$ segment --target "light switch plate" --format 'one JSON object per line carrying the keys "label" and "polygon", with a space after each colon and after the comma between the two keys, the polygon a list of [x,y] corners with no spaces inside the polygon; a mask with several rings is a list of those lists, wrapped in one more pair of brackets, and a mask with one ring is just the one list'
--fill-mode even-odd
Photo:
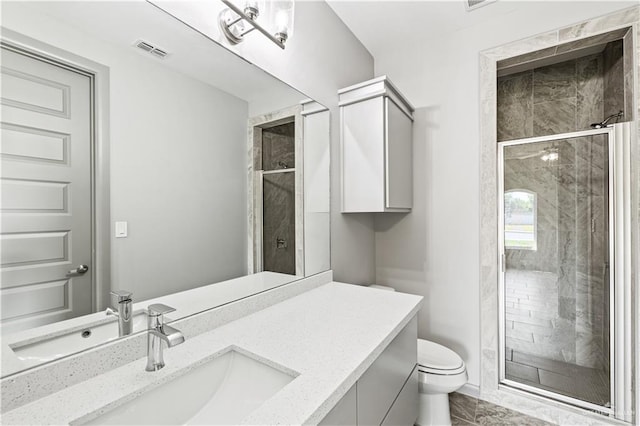
{"label": "light switch plate", "polygon": [[115,222],[115,237],[118,238],[126,238],[128,234],[127,229],[127,222],[123,221],[119,221],[121,222]]}

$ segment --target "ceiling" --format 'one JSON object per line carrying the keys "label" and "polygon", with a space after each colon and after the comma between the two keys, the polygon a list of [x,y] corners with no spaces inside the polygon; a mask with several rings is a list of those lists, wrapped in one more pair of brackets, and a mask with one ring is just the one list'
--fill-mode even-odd
{"label": "ceiling", "polygon": [[543,13],[576,16],[576,21],[607,13],[637,4],[637,0],[624,1],[602,0],[580,1],[540,1],[497,0],[470,11],[466,10],[464,0],[371,1],[327,0],[328,4],[376,59],[408,42],[422,42],[489,21],[494,20],[499,31],[501,19],[509,19],[510,14],[518,15],[516,19],[525,19],[529,16],[539,16]]}
{"label": "ceiling", "polygon": [[432,1],[364,1],[326,0],[330,6],[368,50],[375,57],[395,47],[404,40],[425,40],[438,37],[444,34],[476,25],[486,20],[494,18],[496,14],[506,14],[514,11],[519,7],[515,2],[501,1],[491,3],[467,12],[464,0]]}

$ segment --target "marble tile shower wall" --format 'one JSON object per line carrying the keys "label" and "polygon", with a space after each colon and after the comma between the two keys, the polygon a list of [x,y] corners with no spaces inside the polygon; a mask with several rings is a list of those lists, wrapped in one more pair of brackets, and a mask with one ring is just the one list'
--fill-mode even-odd
{"label": "marble tile shower wall", "polygon": [[589,129],[590,124],[598,121],[624,108],[625,99],[622,45],[620,40],[608,44],[602,53],[554,64],[499,78],[497,84],[498,141],[569,132]]}
{"label": "marble tile shower wall", "polygon": [[[628,112],[632,111],[632,105],[627,106],[630,96],[625,96],[625,91],[624,77],[625,71],[623,55],[623,42],[622,40],[608,44],[603,52],[603,85],[604,95],[603,99],[604,117],[607,117],[620,111]],[[625,121],[631,119],[631,117],[625,117]]]}
{"label": "marble tile shower wall", "polygon": [[264,129],[262,133],[262,169],[266,171],[271,170],[295,167],[295,157],[294,122]]}

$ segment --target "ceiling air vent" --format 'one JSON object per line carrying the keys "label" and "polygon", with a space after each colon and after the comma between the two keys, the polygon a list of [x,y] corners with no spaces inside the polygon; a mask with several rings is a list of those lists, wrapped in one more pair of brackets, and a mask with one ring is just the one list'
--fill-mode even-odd
{"label": "ceiling air vent", "polygon": [[497,0],[464,0],[465,6],[467,11],[471,11],[494,2]]}
{"label": "ceiling air vent", "polygon": [[134,46],[156,57],[163,59],[168,55],[168,52],[160,48],[142,40],[139,40],[134,43]]}
{"label": "ceiling air vent", "polygon": [[166,57],[168,53],[163,50],[158,48],[155,48],[148,53],[150,53],[155,56],[162,58]]}

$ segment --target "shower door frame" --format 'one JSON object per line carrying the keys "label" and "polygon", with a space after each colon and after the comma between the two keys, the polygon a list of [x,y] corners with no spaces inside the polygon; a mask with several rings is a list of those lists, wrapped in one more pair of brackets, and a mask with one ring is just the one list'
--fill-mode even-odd
{"label": "shower door frame", "polygon": [[[552,399],[564,403],[618,418],[622,420],[626,419],[631,406],[630,384],[631,378],[630,331],[631,325],[630,306],[626,306],[630,298],[630,280],[625,279],[625,257],[630,255],[628,248],[623,245],[626,220],[621,220],[625,214],[624,193],[628,191],[629,177],[623,164],[624,158],[623,154],[628,148],[629,141],[623,138],[630,133],[629,123],[621,123],[604,128],[498,142],[497,152],[498,246],[498,285],[499,387],[505,386]],[[609,174],[608,184],[609,194],[608,210],[609,214],[609,281],[610,291],[609,298],[610,368],[610,408],[514,381],[506,378],[506,329],[505,278],[506,266],[504,232],[504,147],[569,139],[596,135],[607,135]],[[617,274],[621,279],[616,280]]]}

